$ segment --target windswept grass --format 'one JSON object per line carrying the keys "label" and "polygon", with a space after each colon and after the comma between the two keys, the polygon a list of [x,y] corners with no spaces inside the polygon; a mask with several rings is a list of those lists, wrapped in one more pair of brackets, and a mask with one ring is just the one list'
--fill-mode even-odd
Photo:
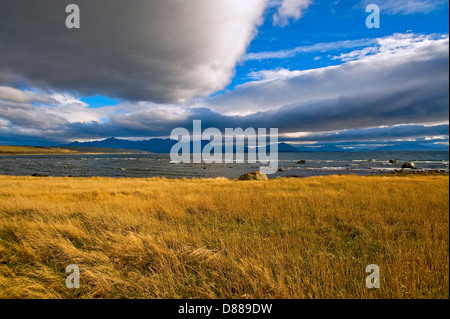
{"label": "windswept grass", "polygon": [[46,147],[24,146],[6,146],[0,145],[0,156],[19,155],[57,155],[98,154],[142,154],[140,153],[148,154],[148,152],[141,151],[137,150],[129,150],[108,148],[88,147]]}
{"label": "windswept grass", "polygon": [[23,146],[4,146],[0,145],[0,155],[47,155],[66,154],[77,153],[76,151],[72,151],[68,149],[52,147],[45,147]]}
{"label": "windswept grass", "polygon": [[[444,176],[381,177],[333,176],[302,179],[280,179],[267,182],[240,182],[223,179],[199,180],[0,177],[0,298],[449,298],[449,178]],[[81,289],[68,290],[65,286],[65,266],[76,263],[81,268]],[[371,263],[381,267],[381,289],[371,291],[365,287],[366,267]]]}

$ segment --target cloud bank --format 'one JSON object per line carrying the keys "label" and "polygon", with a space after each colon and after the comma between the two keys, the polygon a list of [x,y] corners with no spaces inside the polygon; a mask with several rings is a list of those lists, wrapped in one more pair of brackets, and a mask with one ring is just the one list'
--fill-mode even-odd
{"label": "cloud bank", "polygon": [[47,88],[87,95],[99,94],[133,100],[148,100],[156,102],[180,102],[195,96],[208,95],[224,88],[233,76],[236,63],[241,59],[261,22],[266,0],[216,0],[212,1],[196,0],[134,0],[131,5],[128,1],[94,0],[77,0],[81,13],[81,29],[68,30],[65,26],[65,8],[72,1],[64,0],[50,0],[42,1],[28,0],[14,1],[6,0],[0,2],[0,85],[10,85],[14,83],[22,83],[41,89]]}
{"label": "cloud bank", "polygon": [[[331,137],[338,131],[349,130],[368,139],[363,130],[370,128],[404,126],[409,128],[389,132],[402,132],[403,136],[413,128],[426,135],[426,131],[418,127],[448,125],[449,85],[449,37],[434,38],[408,34],[393,36],[383,41],[388,44],[370,54],[361,54],[360,50],[353,53],[354,60],[340,65],[306,71],[270,70],[257,72],[253,75],[256,80],[240,86],[231,91],[215,97],[198,100],[189,104],[161,104],[150,102],[125,102],[116,106],[91,109],[84,103],[72,97],[52,93],[24,91],[0,86],[0,135],[5,139],[36,139],[66,142],[76,139],[95,139],[113,136],[120,137],[145,137],[168,136],[175,127],[191,127],[193,120],[202,120],[204,127],[216,127],[220,129],[240,127],[270,128],[277,127],[282,134],[303,132]],[[382,131],[387,129],[370,130],[372,136],[387,136]],[[442,126],[439,131],[427,132],[433,135],[442,135]]]}

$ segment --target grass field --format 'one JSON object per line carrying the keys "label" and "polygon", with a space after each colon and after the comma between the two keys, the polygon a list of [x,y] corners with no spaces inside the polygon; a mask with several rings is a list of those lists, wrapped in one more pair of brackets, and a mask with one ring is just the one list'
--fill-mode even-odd
{"label": "grass field", "polygon": [[78,153],[75,151],[71,151],[67,149],[48,147],[44,147],[22,146],[0,146],[0,155],[46,155],[63,154],[67,154]]}
{"label": "grass field", "polygon": [[24,146],[6,146],[0,145],[0,156],[17,155],[49,155],[92,154],[129,154],[148,153],[143,151],[131,150],[116,149],[106,148],[84,147],[46,147]]}
{"label": "grass field", "polygon": [[[0,298],[449,298],[449,176],[369,177],[346,176],[318,177],[304,179],[279,179],[266,182],[242,182],[223,179],[211,180],[121,179],[95,178],[41,178],[0,176]],[[65,267],[70,264],[78,264],[81,270],[81,288],[69,290],[65,285]],[[370,290],[365,286],[366,268],[371,263],[381,267],[381,289]]]}

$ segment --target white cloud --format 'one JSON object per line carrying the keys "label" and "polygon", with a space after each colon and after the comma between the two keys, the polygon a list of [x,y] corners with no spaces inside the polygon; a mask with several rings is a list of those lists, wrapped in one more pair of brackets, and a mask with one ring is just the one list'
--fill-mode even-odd
{"label": "white cloud", "polygon": [[343,53],[339,56],[333,57],[334,60],[338,59],[346,62],[361,59],[368,56],[379,53],[390,54],[394,54],[398,55],[402,53],[406,53],[411,50],[427,46],[439,39],[448,40],[448,35],[439,36],[433,35],[418,35],[409,33],[407,34],[396,34],[395,35],[377,39],[377,45],[371,47],[367,47],[361,50],[357,50],[347,53]]}
{"label": "white cloud", "polygon": [[272,51],[262,52],[248,53],[244,58],[245,61],[255,60],[274,59],[280,59],[292,57],[298,54],[302,53],[321,52],[333,50],[344,49],[349,49],[371,45],[377,43],[377,39],[361,39],[357,40],[349,40],[332,42],[324,43],[319,43],[307,46],[302,46],[287,50]]}
{"label": "white cloud", "polygon": [[6,128],[8,126],[9,122],[6,120],[0,118],[0,127]]}
{"label": "white cloud", "polygon": [[361,2],[363,6],[366,6],[373,3],[379,5],[382,12],[393,15],[397,14],[401,14],[405,15],[421,13],[427,14],[436,9],[449,2],[446,0],[365,0]]}
{"label": "white cloud", "polygon": [[274,25],[283,27],[289,24],[290,20],[296,21],[302,17],[303,13],[311,4],[313,0],[284,0],[282,4],[278,9],[277,13],[273,14],[273,21]]}
{"label": "white cloud", "polygon": [[34,92],[27,90],[21,90],[9,87],[4,86],[0,86],[0,103],[3,99],[3,102],[16,103],[18,104],[23,103],[30,103],[34,101],[38,102],[47,103],[51,100],[42,94],[38,94]]}
{"label": "white cloud", "polygon": [[[424,87],[434,83],[437,89],[448,94],[448,90],[440,86],[448,82],[448,37],[436,39],[420,35],[396,35],[378,40],[380,44],[375,54],[369,55],[358,52],[351,57],[356,60],[342,65],[303,71],[281,69],[253,72],[250,76],[256,80],[237,87],[232,91],[198,103],[202,105],[227,115],[248,115],[254,113],[275,110],[287,105],[296,105],[300,109],[306,108],[314,102],[331,103],[344,97],[359,96],[366,94],[377,94],[381,96],[387,92],[400,92],[420,86]],[[346,60],[349,56],[342,56]],[[364,107],[363,101],[360,107]]]}

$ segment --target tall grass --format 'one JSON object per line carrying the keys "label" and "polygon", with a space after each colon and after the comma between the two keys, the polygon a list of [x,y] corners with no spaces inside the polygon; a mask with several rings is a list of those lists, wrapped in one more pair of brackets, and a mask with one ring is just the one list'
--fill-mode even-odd
{"label": "tall grass", "polygon": [[[198,180],[81,178],[0,177],[0,298],[449,298],[449,178],[442,176],[389,177],[317,177],[305,179],[279,179],[266,182],[242,182],[223,179]],[[81,270],[81,288],[70,290],[65,287],[65,267],[70,264],[78,264]],[[370,290],[365,286],[366,268],[371,263],[381,267],[381,289]]]}

